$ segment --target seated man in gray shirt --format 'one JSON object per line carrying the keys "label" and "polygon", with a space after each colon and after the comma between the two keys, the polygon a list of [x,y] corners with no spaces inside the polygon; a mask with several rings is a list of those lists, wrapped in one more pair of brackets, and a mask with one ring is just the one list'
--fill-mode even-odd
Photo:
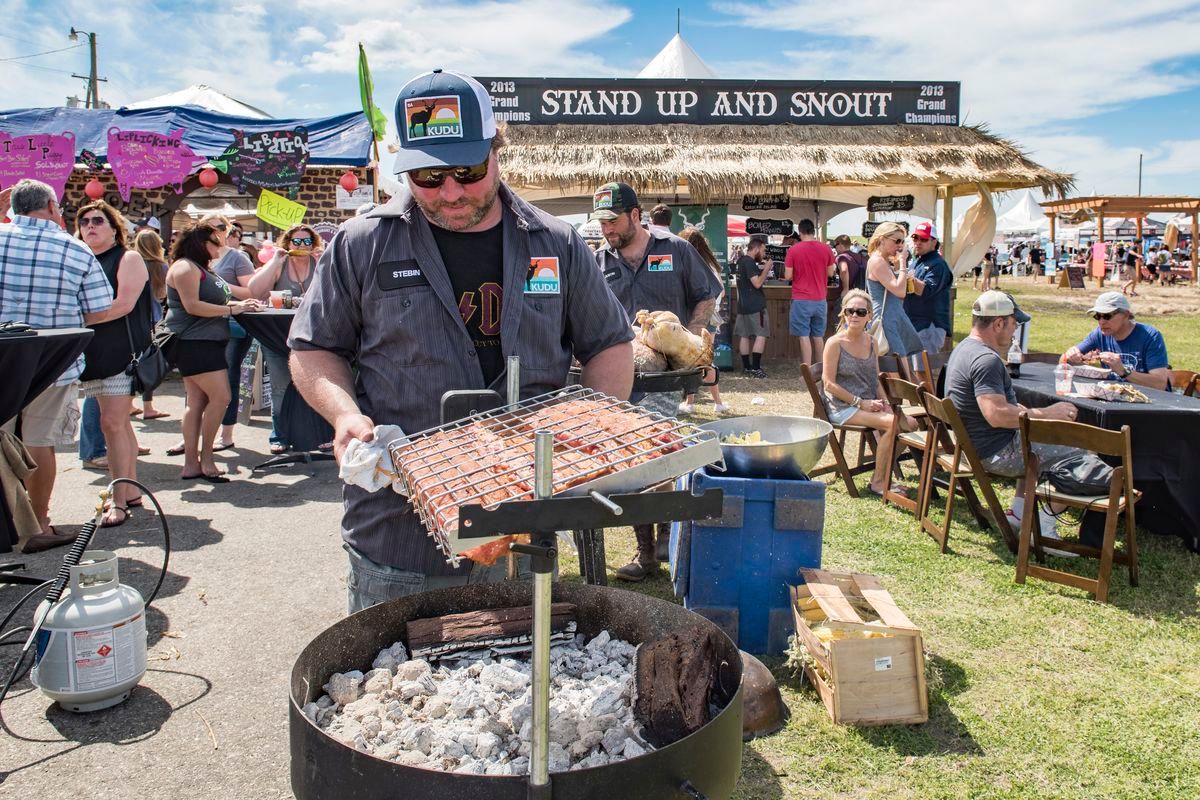
{"label": "seated man in gray shirt", "polygon": [[[986,470],[991,474],[1018,479],[1012,509],[1006,514],[1010,524],[1017,530],[1024,509],[1023,492],[1024,457],[1019,429],[1019,414],[1026,411],[1031,418],[1074,420],[1078,411],[1071,403],[1059,402],[1044,408],[1028,409],[1016,402],[1016,395],[1002,355],[1008,351],[1018,325],[1031,320],[1007,293],[994,290],[982,293],[973,305],[971,333],[953,349],[946,367],[945,395],[953,403]],[[1045,467],[1077,452],[1074,448],[1036,444],[1034,448]],[[1045,514],[1041,520],[1042,535],[1051,538],[1056,536],[1053,515]]]}

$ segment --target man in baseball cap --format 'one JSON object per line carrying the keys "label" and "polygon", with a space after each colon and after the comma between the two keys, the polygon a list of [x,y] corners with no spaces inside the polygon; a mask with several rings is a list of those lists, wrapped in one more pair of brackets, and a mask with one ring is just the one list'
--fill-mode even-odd
{"label": "man in baseball cap", "polygon": [[[453,390],[505,389],[507,355],[521,358],[520,394],[523,399],[564,387],[573,357],[582,364],[581,383],[613,397],[628,398],[633,378],[631,331],[626,315],[595,268],[592,253],[573,227],[525,203],[501,181],[497,153],[504,143],[484,87],[468,76],[435,69],[404,85],[395,106],[401,146],[395,162],[407,185],[387,204],[344,222],[328,246],[289,333],[293,382],[312,407],[334,424],[334,452],[340,462],[351,440],[373,441],[375,425],[396,425],[411,433],[440,424],[442,395]],[[489,567],[466,560],[460,568],[449,565],[405,497],[348,484],[344,490],[343,536],[349,560],[348,607],[350,613],[400,595],[505,578],[505,562]]]}
{"label": "man in baseball cap", "polygon": [[929,222],[921,222],[914,227],[911,238],[916,259],[910,267],[910,274],[913,278],[914,292],[904,298],[904,309],[917,332],[926,351],[932,355],[941,351],[946,339],[950,335],[952,315],[950,290],[953,283],[953,277],[949,266],[939,251],[939,242],[933,225]]}
{"label": "man in baseball cap", "polygon": [[1114,291],[1101,294],[1087,313],[1097,321],[1097,326],[1083,341],[1067,350],[1063,357],[1066,362],[1072,364],[1091,362],[1110,368],[1113,377],[1151,388],[1164,390],[1169,387],[1171,374],[1165,341],[1160,331],[1152,326],[1135,320],[1129,299],[1123,293]]}

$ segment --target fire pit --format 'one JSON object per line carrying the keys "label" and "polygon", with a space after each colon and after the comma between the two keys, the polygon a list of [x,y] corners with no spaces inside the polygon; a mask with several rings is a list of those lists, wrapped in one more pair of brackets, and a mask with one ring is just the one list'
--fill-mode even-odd
{"label": "fire pit", "polygon": [[[340,621],[316,637],[301,653],[292,671],[289,714],[292,788],[298,800],[382,800],[400,797],[427,800],[474,798],[505,800],[529,797],[530,787],[525,776],[461,775],[405,766],[360,752],[323,732],[301,711],[304,705],[322,695],[322,687],[334,672],[369,668],[378,651],[403,638],[409,620],[484,609],[512,607],[532,603],[533,591],[529,584],[477,585],[430,592],[381,604]],[[639,756],[603,766],[551,774],[550,795],[557,800],[608,800],[618,796],[626,800],[716,799],[730,797],[740,769],[742,738],[742,661],[734,644],[713,623],[676,605],[626,591],[586,585],[555,584],[552,600],[576,605],[579,632],[590,638],[606,630],[613,636],[637,644],[673,633],[718,636],[717,658],[721,666],[716,696],[718,709],[708,724],[679,741]]]}

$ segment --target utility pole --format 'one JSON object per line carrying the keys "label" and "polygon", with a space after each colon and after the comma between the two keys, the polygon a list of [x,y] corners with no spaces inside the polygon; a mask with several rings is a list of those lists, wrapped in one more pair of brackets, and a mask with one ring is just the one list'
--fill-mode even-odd
{"label": "utility pole", "polygon": [[88,38],[90,53],[90,72],[88,76],[79,75],[73,73],[71,77],[80,78],[85,78],[88,82],[87,96],[85,106],[87,108],[101,108],[98,89],[98,82],[107,82],[107,79],[98,77],[96,34],[92,32],[79,31],[72,27],[69,36],[70,41],[78,41],[80,33]]}
{"label": "utility pole", "polygon": [[1137,193],[1139,197],[1142,193],[1142,174],[1143,158],[1143,154],[1139,154],[1138,182],[1138,188]]}

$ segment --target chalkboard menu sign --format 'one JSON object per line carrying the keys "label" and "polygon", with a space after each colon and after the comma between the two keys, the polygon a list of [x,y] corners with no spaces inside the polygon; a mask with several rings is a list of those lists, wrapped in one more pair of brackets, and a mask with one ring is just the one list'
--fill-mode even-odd
{"label": "chalkboard menu sign", "polygon": [[1066,280],[1066,286],[1072,289],[1085,289],[1084,278],[1084,267],[1078,266],[1069,266],[1065,268]]}
{"label": "chalkboard menu sign", "polygon": [[769,259],[781,263],[785,260],[786,254],[789,248],[781,245],[774,245],[768,244],[766,247],[766,254]]}
{"label": "chalkboard menu sign", "polygon": [[790,206],[790,196],[784,192],[776,194],[748,194],[743,196],[742,209],[746,211],[773,210],[787,210]]}
{"label": "chalkboard menu sign", "polygon": [[783,220],[747,218],[745,228],[748,235],[760,234],[767,235],[778,235],[785,236],[793,233],[793,224],[791,220],[781,219]]}
{"label": "chalkboard menu sign", "polygon": [[[868,239],[872,236],[879,225],[884,223],[881,221],[868,221],[863,223],[861,236]],[[906,232],[909,230],[909,223],[906,221],[902,221],[898,223],[904,228]]]}
{"label": "chalkboard menu sign", "polygon": [[249,132],[234,130],[235,140],[213,163],[220,168],[224,168],[240,191],[244,192],[247,185],[270,189],[293,189],[298,187],[309,156],[308,133],[302,126],[291,130],[281,130]]}
{"label": "chalkboard menu sign", "polygon": [[902,211],[906,212],[914,210],[915,200],[914,195],[900,195],[896,196],[872,196],[868,198],[867,212],[897,212]]}

